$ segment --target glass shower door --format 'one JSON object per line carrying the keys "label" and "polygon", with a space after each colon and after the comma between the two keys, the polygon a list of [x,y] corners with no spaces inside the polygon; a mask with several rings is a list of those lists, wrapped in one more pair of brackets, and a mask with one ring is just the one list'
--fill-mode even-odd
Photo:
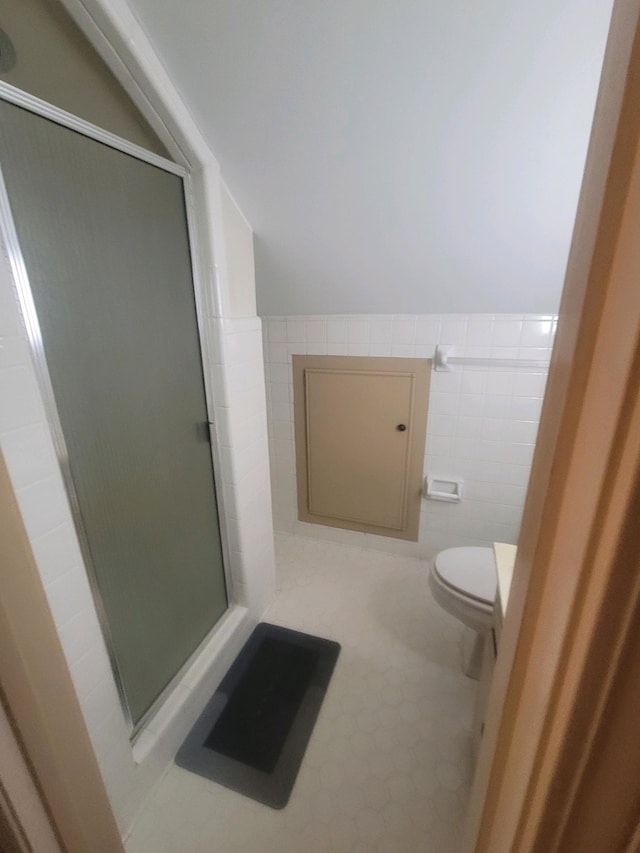
{"label": "glass shower door", "polygon": [[46,362],[73,487],[77,522],[94,575],[96,596],[124,700],[134,729],[226,610],[227,602],[216,502],[182,178],[12,104],[0,100],[0,162],[39,325],[41,352],[35,354]]}

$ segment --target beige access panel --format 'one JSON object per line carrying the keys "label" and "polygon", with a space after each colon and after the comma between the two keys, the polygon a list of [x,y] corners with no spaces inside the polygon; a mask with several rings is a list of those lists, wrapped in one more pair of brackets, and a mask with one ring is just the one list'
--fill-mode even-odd
{"label": "beige access panel", "polygon": [[427,410],[431,361],[427,359],[293,355],[294,406],[299,520],[308,522],[416,541],[418,537]]}

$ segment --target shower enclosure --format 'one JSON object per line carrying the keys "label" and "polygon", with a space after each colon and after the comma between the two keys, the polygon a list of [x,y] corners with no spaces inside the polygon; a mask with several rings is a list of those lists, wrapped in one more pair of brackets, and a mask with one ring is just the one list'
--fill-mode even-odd
{"label": "shower enclosure", "polygon": [[0,200],[3,234],[10,256],[49,419],[117,683],[132,733],[139,729],[228,607],[214,478],[187,213],[188,175],[178,166],[2,85],[0,92]]}

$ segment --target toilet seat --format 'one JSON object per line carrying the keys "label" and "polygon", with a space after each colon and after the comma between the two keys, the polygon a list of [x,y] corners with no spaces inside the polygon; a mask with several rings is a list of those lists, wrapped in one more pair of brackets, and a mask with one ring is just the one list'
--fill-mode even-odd
{"label": "toilet seat", "polygon": [[465,654],[464,672],[469,676],[478,679],[485,635],[491,627],[497,588],[497,579],[493,549],[488,547],[455,547],[439,552],[432,561],[429,573],[429,585],[435,601],[446,611],[476,633],[476,637],[469,654]]}
{"label": "toilet seat", "polygon": [[492,550],[486,547],[470,547],[449,548],[437,554],[434,560],[434,569],[440,581],[458,595],[463,596],[482,605],[492,607],[496,597],[497,581],[494,556]]}

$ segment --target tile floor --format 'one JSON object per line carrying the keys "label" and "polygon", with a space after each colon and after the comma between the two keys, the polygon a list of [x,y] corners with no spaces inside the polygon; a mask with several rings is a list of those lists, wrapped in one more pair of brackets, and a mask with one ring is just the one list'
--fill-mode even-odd
{"label": "tile floor", "polygon": [[427,584],[426,564],[416,559],[373,552],[327,542],[277,535],[278,592],[265,620],[340,641],[343,648],[287,808],[277,812],[174,766],[164,776],[141,813],[126,846],[128,853],[381,853],[457,853],[472,773],[470,732],[475,685],[461,673],[462,628],[433,602]]}

